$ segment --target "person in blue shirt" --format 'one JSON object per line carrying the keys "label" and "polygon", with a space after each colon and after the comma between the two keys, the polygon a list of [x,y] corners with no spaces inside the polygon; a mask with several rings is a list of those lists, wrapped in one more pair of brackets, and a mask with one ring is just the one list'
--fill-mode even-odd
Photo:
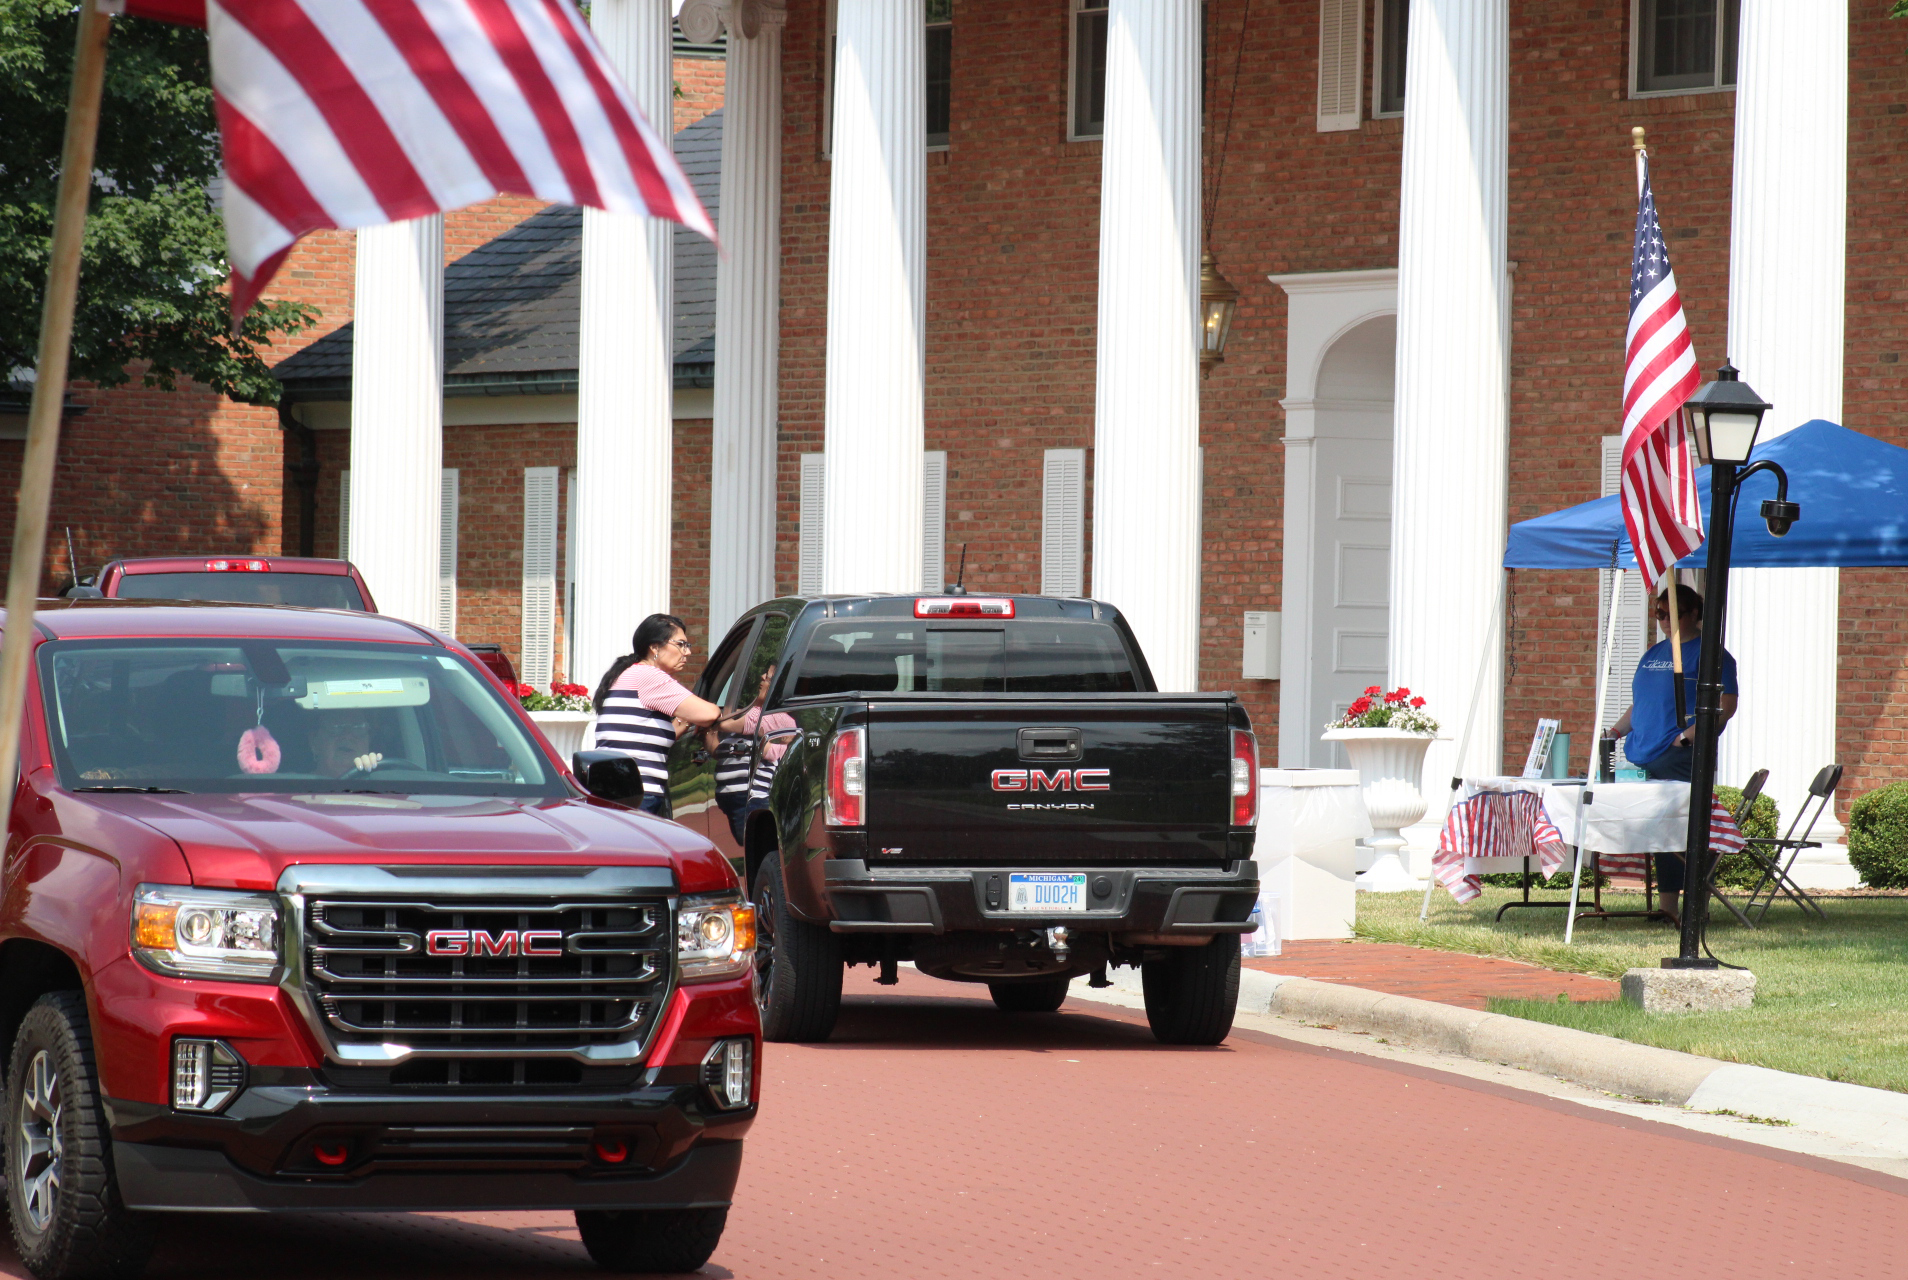
{"label": "person in blue shirt", "polygon": [[[1676,586],[1681,631],[1686,713],[1690,722],[1677,724],[1672,640],[1665,639],[1646,651],[1632,679],[1632,705],[1602,736],[1625,739],[1624,754],[1652,780],[1691,780],[1693,724],[1702,641],[1702,597],[1689,586]],[[1679,920],[1680,896],[1684,886],[1684,857],[1682,853],[1656,853],[1656,876],[1665,911]],[[1737,663],[1725,648],[1722,657],[1719,733],[1736,711],[1738,703]],[[1667,591],[1655,600],[1655,622],[1666,632],[1671,626]]]}

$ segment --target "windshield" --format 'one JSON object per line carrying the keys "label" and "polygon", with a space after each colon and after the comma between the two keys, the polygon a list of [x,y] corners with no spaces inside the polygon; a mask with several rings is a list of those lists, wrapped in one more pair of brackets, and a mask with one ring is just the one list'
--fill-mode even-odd
{"label": "windshield", "polygon": [[168,790],[192,792],[382,792],[552,797],[570,793],[488,679],[459,657],[423,646],[275,641],[148,640],[53,642],[40,647],[40,673],[55,760],[63,786],[73,790]]}
{"label": "windshield", "polygon": [[344,575],[303,573],[225,571],[124,574],[115,586],[115,597],[272,604],[365,611],[364,601],[353,579]]}
{"label": "windshield", "polygon": [[1107,693],[1140,691],[1130,658],[1116,628],[1104,622],[1028,620],[984,623],[867,619],[819,624],[812,633],[798,667],[791,697],[859,692],[903,692]]}

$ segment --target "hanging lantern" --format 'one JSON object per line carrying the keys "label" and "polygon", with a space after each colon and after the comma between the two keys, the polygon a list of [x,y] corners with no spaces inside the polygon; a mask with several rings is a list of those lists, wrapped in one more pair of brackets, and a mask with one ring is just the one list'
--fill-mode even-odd
{"label": "hanging lantern", "polygon": [[1200,303],[1201,319],[1199,341],[1202,375],[1209,375],[1213,366],[1223,362],[1224,350],[1240,294],[1219,270],[1212,252],[1208,249],[1203,253],[1200,276]]}

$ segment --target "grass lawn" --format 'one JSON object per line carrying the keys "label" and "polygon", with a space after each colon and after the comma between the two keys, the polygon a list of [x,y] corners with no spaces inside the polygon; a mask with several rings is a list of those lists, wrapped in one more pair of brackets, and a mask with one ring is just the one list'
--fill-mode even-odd
{"label": "grass lawn", "polygon": [[[1726,915],[1710,923],[1709,946],[1724,961],[1752,969],[1758,982],[1754,1008],[1730,1013],[1648,1016],[1620,1002],[1554,1004],[1538,1001],[1492,1000],[1491,1010],[1701,1055],[1848,1082],[1908,1091],[1908,898],[1821,899],[1829,918],[1818,922],[1787,903],[1771,908],[1764,926],[1751,932]],[[1556,969],[1616,978],[1631,967],[1653,967],[1677,950],[1677,934],[1666,924],[1631,919],[1579,922],[1572,946],[1562,944],[1563,910],[1514,910],[1500,923],[1491,919],[1498,906],[1519,896],[1517,890],[1486,887],[1481,897],[1464,906],[1435,891],[1428,922],[1419,923],[1419,894],[1358,894],[1357,933],[1372,940],[1519,959]],[[1641,896],[1606,893],[1606,908],[1641,909]]]}

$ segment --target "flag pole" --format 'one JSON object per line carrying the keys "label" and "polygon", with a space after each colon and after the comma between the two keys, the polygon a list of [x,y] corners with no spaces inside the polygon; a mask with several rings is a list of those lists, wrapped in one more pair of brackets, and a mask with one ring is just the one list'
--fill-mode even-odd
{"label": "flag pole", "polygon": [[[100,11],[99,0],[81,0],[70,93],[33,392],[18,494],[7,589],[4,638],[0,640],[0,779],[13,779],[17,768],[29,662],[34,634],[33,617],[39,587],[69,361],[79,273],[99,116],[110,19]],[[10,781],[0,804],[9,818],[15,786]]]}
{"label": "flag pole", "polygon": [[[1688,723],[1677,586],[1676,572],[1673,564],[1668,573],[1666,590],[1669,608],[1675,709],[1679,733]],[[1635,159],[1639,200],[1642,195],[1647,175],[1648,154],[1645,127],[1637,126],[1632,129],[1632,142]]]}

